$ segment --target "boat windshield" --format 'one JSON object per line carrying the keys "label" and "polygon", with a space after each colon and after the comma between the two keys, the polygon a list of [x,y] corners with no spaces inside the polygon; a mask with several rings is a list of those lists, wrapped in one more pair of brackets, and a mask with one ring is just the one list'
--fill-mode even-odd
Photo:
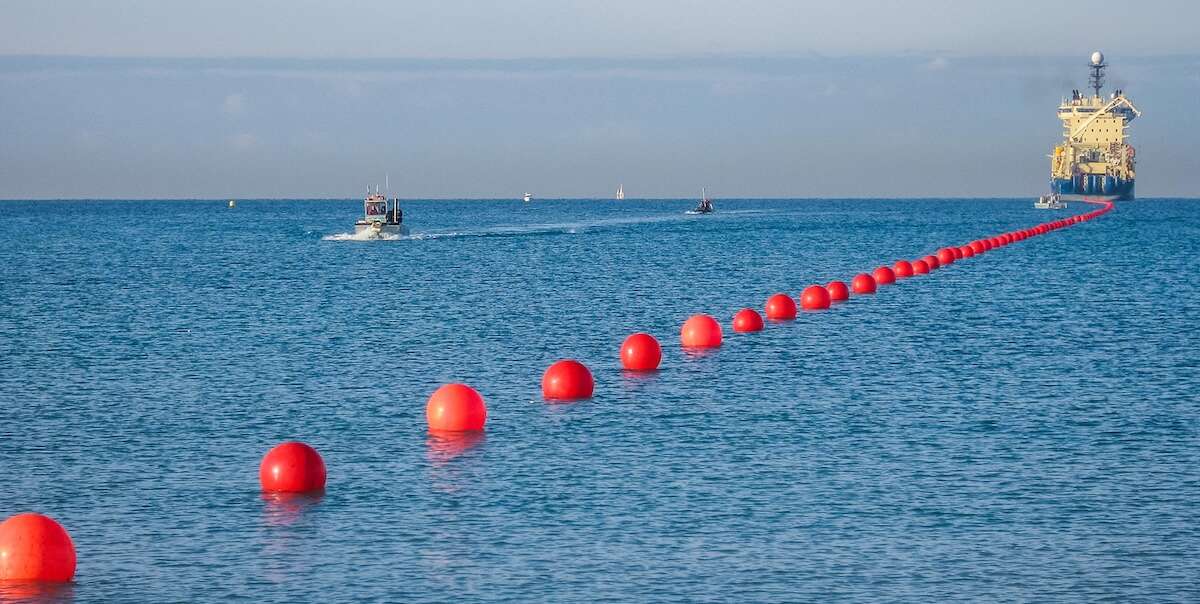
{"label": "boat windshield", "polygon": [[386,201],[369,201],[365,203],[365,213],[367,217],[376,217],[374,216],[382,217],[386,215],[387,211],[387,205]]}

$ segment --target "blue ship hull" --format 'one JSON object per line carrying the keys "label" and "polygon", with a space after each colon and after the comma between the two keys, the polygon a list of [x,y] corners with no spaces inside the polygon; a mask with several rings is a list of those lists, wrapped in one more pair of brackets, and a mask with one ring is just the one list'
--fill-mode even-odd
{"label": "blue ship hull", "polygon": [[1135,180],[1124,180],[1104,175],[1081,175],[1076,176],[1072,179],[1051,179],[1051,192],[1063,195],[1096,196],[1107,197],[1112,197],[1118,200],[1133,200]]}

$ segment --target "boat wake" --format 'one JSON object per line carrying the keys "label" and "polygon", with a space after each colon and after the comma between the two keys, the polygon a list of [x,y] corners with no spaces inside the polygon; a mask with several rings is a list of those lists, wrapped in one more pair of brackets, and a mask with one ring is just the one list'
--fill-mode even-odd
{"label": "boat wake", "polygon": [[339,233],[323,236],[321,240],[330,241],[391,241],[405,239],[404,235],[383,233],[379,234],[373,234],[369,231],[364,231],[360,233]]}

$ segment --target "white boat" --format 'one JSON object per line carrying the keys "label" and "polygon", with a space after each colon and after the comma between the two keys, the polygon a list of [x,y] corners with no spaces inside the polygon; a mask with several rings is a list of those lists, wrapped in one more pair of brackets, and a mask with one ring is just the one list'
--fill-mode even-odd
{"label": "white boat", "polygon": [[381,238],[392,235],[405,235],[409,233],[408,229],[403,223],[403,213],[400,208],[398,198],[392,200],[390,204],[386,196],[380,193],[377,185],[375,192],[371,193],[369,187],[367,196],[364,200],[364,218],[355,222],[355,236],[364,236],[369,239]]}
{"label": "white boat", "polygon": [[1055,194],[1045,195],[1040,196],[1033,206],[1037,209],[1066,209],[1066,204],[1056,192]]}
{"label": "white boat", "polygon": [[231,198],[228,202],[228,209],[232,209],[236,208],[236,201],[232,199]]}
{"label": "white boat", "polygon": [[526,202],[530,202],[532,199],[532,193],[526,192],[523,197],[523,201]]}
{"label": "white boat", "polygon": [[715,210],[711,200],[707,197],[706,190],[702,189],[702,196],[700,202],[694,209],[687,211],[688,214],[706,214],[711,213]]}
{"label": "white boat", "polygon": [[625,194],[623,188],[623,184],[620,184],[616,192],[616,200],[625,200]]}

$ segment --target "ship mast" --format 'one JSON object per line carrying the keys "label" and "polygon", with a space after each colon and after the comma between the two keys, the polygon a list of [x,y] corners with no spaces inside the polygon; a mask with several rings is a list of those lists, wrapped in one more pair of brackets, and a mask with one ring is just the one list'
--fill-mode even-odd
{"label": "ship mast", "polygon": [[1090,79],[1090,86],[1093,88],[1095,97],[1100,97],[1100,91],[1103,85],[1104,71],[1106,67],[1103,54],[1099,51],[1095,51],[1091,56],[1090,68],[1091,70]]}

